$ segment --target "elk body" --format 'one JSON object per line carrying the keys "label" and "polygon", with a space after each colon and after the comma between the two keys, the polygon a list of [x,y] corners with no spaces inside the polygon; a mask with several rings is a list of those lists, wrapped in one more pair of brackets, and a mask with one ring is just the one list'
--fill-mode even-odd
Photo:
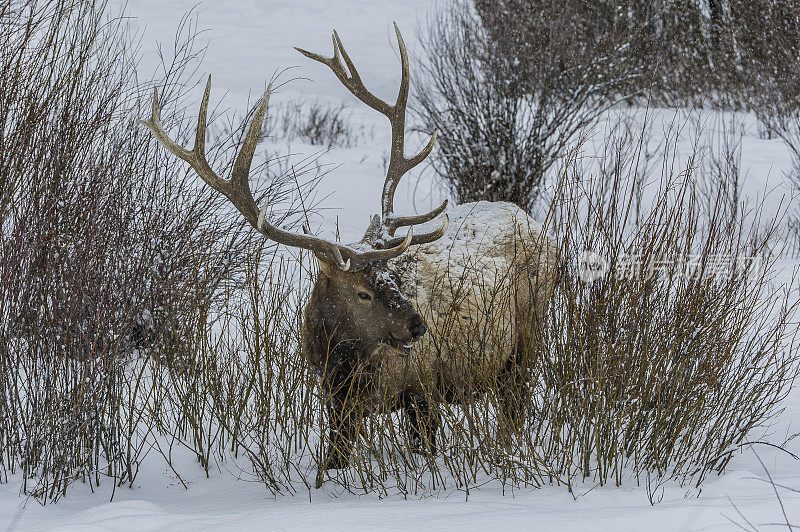
{"label": "elk body", "polygon": [[320,377],[331,427],[325,468],[345,467],[352,442],[356,439],[363,415],[403,408],[408,416],[411,440],[416,450],[436,453],[437,418],[429,408],[430,401],[454,403],[470,399],[475,392],[496,386],[500,400],[500,417],[506,429],[514,427],[524,409],[527,359],[535,354],[539,333],[538,326],[549,302],[556,278],[557,247],[538,224],[514,204],[482,202],[459,205],[448,210],[449,228],[440,239],[419,246],[385,262],[374,263],[357,272],[343,272],[322,263],[321,272],[305,311],[304,354]]}
{"label": "elk body", "polygon": [[[447,209],[447,202],[423,215],[397,216],[393,209],[393,195],[402,176],[425,159],[435,145],[436,133],[417,155],[404,156],[405,116],[409,85],[408,58],[401,34],[395,25],[402,67],[400,89],[394,105],[379,99],[367,90],[335,31],[333,35],[334,56],[330,58],[298,49],[304,55],[328,66],[354,96],[389,119],[392,131],[391,154],[381,199],[381,214],[374,216],[361,242],[347,245],[313,236],[290,233],[269,223],[266,205],[259,210],[249,187],[249,171],[269,101],[269,87],[253,118],[228,180],[220,178],[208,165],[205,155],[205,134],[210,85],[210,76],[200,108],[194,149],[187,150],[173,142],[160,125],[157,91],[154,95],[151,119],[142,122],[169,151],[189,163],[206,183],[226,196],[253,227],[274,241],[314,252],[320,270],[304,312],[301,352],[318,376],[329,426],[327,451],[316,481],[319,488],[324,470],[345,467],[364,413],[404,408],[409,417],[412,441],[420,450],[436,453],[436,423],[428,415],[429,401],[456,401],[473,390],[496,384],[500,392],[502,418],[513,421],[520,410],[521,389],[526,377],[521,362],[535,350],[538,319],[546,309],[555,277],[555,246],[537,223],[512,204],[480,202]],[[405,236],[394,235],[402,227],[409,227]],[[423,229],[415,234],[413,225]]]}

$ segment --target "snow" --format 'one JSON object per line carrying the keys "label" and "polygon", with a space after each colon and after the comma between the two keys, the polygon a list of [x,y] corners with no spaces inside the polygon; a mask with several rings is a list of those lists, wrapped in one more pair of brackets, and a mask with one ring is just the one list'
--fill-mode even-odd
{"label": "snow", "polygon": [[[749,521],[761,527],[783,522],[781,507],[757,457],[761,457],[776,483],[800,490],[800,463],[773,448],[763,446],[737,454],[724,476],[707,480],[701,490],[669,484],[655,490],[656,505],[650,503],[647,487],[630,482],[620,487],[577,486],[574,495],[559,486],[503,492],[497,483],[466,493],[455,491],[415,500],[399,497],[356,496],[329,488],[274,498],[258,483],[237,479],[238,471],[213,471],[210,478],[187,457],[182,471],[188,471],[188,489],[184,489],[157,459],[145,463],[134,488],[112,489],[110,481],[93,493],[84,485],[76,484],[59,504],[43,507],[36,500],[20,497],[20,478],[11,477],[0,485],[0,528],[7,530],[225,530],[282,529],[369,530],[377,528],[417,529],[604,530],[730,530]],[[288,2],[241,0],[196,4],[194,0],[129,0],[126,7],[132,26],[142,32],[142,72],[156,70],[156,41],[170,45],[181,15],[193,9],[208,46],[198,80],[213,72],[212,100],[225,96],[226,107],[242,110],[258,96],[273,72],[291,68],[281,79],[293,79],[272,98],[273,105],[298,97],[348,104],[354,122],[376,128],[375,139],[353,148],[336,149],[322,156],[322,162],[337,165],[317,194],[327,208],[313,222],[319,234],[330,236],[337,221],[343,242],[358,241],[378,205],[384,178],[383,159],[389,147],[388,122],[372,110],[361,107],[327,68],[304,58],[292,46],[331,55],[330,31],[336,28],[367,85],[377,96],[393,101],[400,75],[392,21],[397,21],[412,55],[418,50],[415,37],[436,4],[424,0],[324,2],[320,0]],[[738,115],[745,123],[741,162],[746,178],[745,194],[754,199],[768,196],[767,207],[776,211],[786,190],[783,177],[792,162],[782,141],[758,139],[755,120],[749,115]],[[672,123],[685,121],[678,152],[688,154],[698,128],[709,136],[719,125],[712,112],[697,113],[676,118],[674,110],[653,110],[648,113],[655,143],[662,142]],[[404,179],[396,195],[396,213],[425,212],[445,199],[427,176],[415,187],[417,170]],[[796,431],[794,420],[800,419],[800,392],[793,390],[768,439],[781,443]],[[800,493],[778,488],[790,520],[800,525]],[[620,114],[628,113],[641,124],[643,110],[613,110],[590,142],[599,142]],[[415,152],[426,140],[411,136],[406,151]],[[292,145],[295,153],[316,154],[318,147]],[[786,269],[777,280],[787,281],[793,261],[783,260]],[[800,454],[800,444],[794,439],[786,447]],[[459,227],[454,216],[450,228]]]}
{"label": "snow", "polygon": [[[452,206],[446,210],[449,220],[448,230],[443,238],[426,245],[427,253],[449,256],[454,262],[463,263],[464,257],[453,257],[453,253],[469,256],[474,254],[477,249],[492,244],[503,245],[509,238],[507,229],[527,221],[527,216],[515,205],[503,202],[480,201],[472,203]],[[437,219],[419,227],[418,231],[427,232],[442,223]],[[542,229],[538,226],[530,228],[531,232]]]}
{"label": "snow", "polygon": [[[20,500],[3,485],[0,495],[0,522],[5,529],[70,530],[251,530],[256,529],[279,530],[313,529],[336,530],[373,530],[377,528],[412,530],[484,530],[502,527],[509,530],[728,530],[734,528],[728,518],[745,525],[733,505],[752,523],[772,523],[781,521],[780,507],[769,487],[757,479],[758,475],[746,470],[733,470],[721,478],[708,481],[699,497],[690,490],[667,488],[660,502],[653,506],[649,504],[643,487],[612,488],[586,488],[574,497],[563,488],[549,487],[539,490],[521,490],[503,495],[495,488],[472,491],[467,502],[463,492],[445,492],[438,497],[412,500],[363,496],[314,493],[310,502],[305,496],[269,498],[258,485],[235,481],[227,471],[207,480],[198,474],[188,491],[168,484],[155,476],[143,478],[137,490],[118,490],[113,503],[103,499],[109,493],[73,494],[53,507],[42,507],[30,500],[24,509],[19,509]],[[790,517],[797,516],[800,498],[783,493],[782,498]],[[774,474],[776,482],[787,482],[786,475]],[[788,466],[788,462],[779,460],[771,466]]]}

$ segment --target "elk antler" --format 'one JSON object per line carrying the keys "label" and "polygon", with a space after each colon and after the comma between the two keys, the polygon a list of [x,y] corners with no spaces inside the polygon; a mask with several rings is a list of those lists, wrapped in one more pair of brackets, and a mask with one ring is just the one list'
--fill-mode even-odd
{"label": "elk antler", "polygon": [[[407,158],[404,151],[405,118],[409,87],[409,69],[407,53],[403,39],[396,23],[394,23],[400,53],[402,73],[399,92],[395,104],[391,105],[375,96],[366,88],[351,59],[345,50],[335,29],[332,36],[334,56],[329,58],[298,48],[299,52],[312,59],[328,66],[347,89],[360,100],[389,119],[391,126],[392,138],[390,159],[381,199],[382,214],[380,224],[371,224],[364,238],[365,241],[375,240],[378,247],[392,248],[402,242],[403,238],[393,238],[397,229],[404,226],[411,226],[432,220],[444,211],[447,201],[435,209],[423,215],[400,217],[393,214],[393,197],[399,181],[405,173],[422,162],[434,147],[437,135],[435,130],[426,146],[414,156]],[[419,244],[431,242],[444,235],[448,226],[448,219],[446,214],[442,224],[437,230],[427,233],[416,235],[411,239],[411,244]]]}
{"label": "elk antler", "polygon": [[234,163],[230,179],[226,180],[219,177],[208,164],[205,153],[205,140],[208,104],[211,86],[211,77],[209,76],[200,108],[197,124],[194,148],[188,151],[170,139],[160,123],[157,89],[154,88],[151,118],[147,120],[140,120],[166,149],[189,164],[204,182],[228,198],[251,225],[273,241],[294,247],[310,250],[331,260],[343,270],[347,270],[354,266],[361,266],[370,262],[398,257],[415,241],[411,229],[401,242],[378,249],[362,252],[341,244],[312,236],[294,234],[272,225],[267,218],[268,204],[259,210],[249,187],[249,172],[269,102],[271,86],[264,94]]}

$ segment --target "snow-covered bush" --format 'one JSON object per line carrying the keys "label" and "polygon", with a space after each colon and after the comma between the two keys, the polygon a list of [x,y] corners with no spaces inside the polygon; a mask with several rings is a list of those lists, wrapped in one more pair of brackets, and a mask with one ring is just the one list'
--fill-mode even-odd
{"label": "snow-covered bush", "polygon": [[[542,23],[572,26],[575,30],[569,38],[573,44],[572,57],[560,55],[560,61],[580,63],[581,56],[615,35],[629,46],[625,61],[640,74],[624,82],[626,95],[644,97],[657,105],[738,109],[747,104],[743,93],[757,85],[759,76],[765,74],[769,77],[786,73],[796,61],[796,48],[800,21],[796,0],[688,0],[657,2],[646,0],[598,0],[591,2],[576,0],[503,0],[497,1],[475,0],[475,4],[485,25],[511,54],[519,55],[523,69],[539,62],[539,55],[529,53],[546,32],[541,29]],[[785,46],[787,40],[794,41],[792,46]]]}
{"label": "snow-covered bush", "polygon": [[477,10],[467,2],[458,2],[436,15],[423,39],[424,57],[416,71],[421,73],[415,85],[418,102],[415,110],[421,129],[439,132],[438,145],[430,160],[433,168],[459,203],[482,200],[512,202],[529,212],[538,195],[546,172],[575,137],[619,97],[624,82],[632,75],[625,36],[613,34],[599,35],[590,47],[583,41],[582,12],[563,12],[560,4],[550,12],[536,13],[528,9],[518,13],[519,2],[476,2]]}

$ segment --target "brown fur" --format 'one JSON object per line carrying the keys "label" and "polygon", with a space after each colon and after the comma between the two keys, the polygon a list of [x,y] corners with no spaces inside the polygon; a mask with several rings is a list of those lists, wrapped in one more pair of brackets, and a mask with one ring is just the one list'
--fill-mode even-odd
{"label": "brown fur", "polygon": [[[338,468],[346,465],[352,441],[357,437],[358,417],[379,405],[373,400],[377,371],[371,354],[380,346],[412,344],[425,332],[425,326],[419,314],[399,290],[399,276],[388,269],[385,263],[372,263],[358,272],[343,271],[319,259],[320,272],[305,310],[302,336],[304,356],[319,377],[329,423],[329,447],[323,469]],[[383,405],[393,409],[400,405]]]}

